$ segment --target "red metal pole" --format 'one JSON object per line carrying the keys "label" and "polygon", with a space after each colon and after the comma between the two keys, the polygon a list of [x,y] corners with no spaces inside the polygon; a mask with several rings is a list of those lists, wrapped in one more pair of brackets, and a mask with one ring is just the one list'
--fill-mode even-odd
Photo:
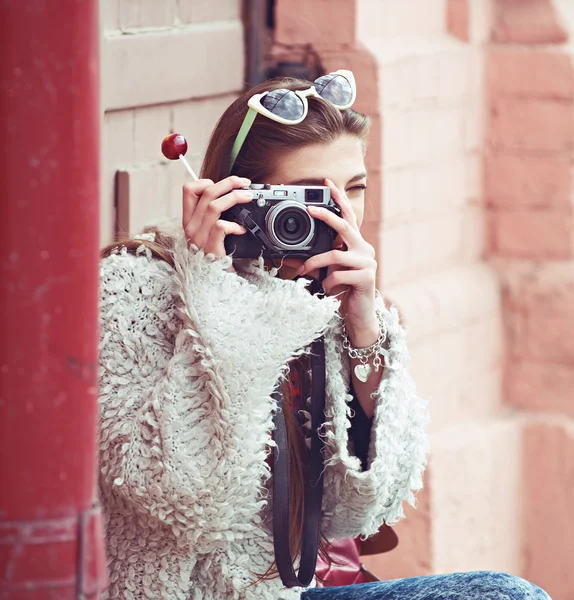
{"label": "red metal pole", "polygon": [[96,425],[99,143],[98,0],[0,0],[0,600],[97,598],[104,582],[103,537],[96,499]]}

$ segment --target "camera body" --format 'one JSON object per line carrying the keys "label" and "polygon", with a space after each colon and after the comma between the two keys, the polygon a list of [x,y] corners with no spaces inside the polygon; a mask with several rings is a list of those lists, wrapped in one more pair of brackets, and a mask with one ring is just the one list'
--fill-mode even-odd
{"label": "camera body", "polygon": [[222,213],[221,218],[239,223],[249,230],[243,235],[228,235],[225,239],[226,253],[238,258],[284,258],[288,257],[305,258],[331,250],[337,233],[322,221],[311,217],[306,208],[310,206],[321,207],[340,215],[340,210],[331,197],[329,188],[324,186],[309,186],[257,184],[252,184],[244,189],[253,191],[253,200],[249,203],[237,205]]}

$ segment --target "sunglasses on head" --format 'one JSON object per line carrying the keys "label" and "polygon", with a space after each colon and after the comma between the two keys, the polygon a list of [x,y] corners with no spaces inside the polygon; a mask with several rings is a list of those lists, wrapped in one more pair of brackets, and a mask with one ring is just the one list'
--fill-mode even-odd
{"label": "sunglasses on head", "polygon": [[308,97],[315,97],[324,99],[340,110],[346,110],[352,106],[356,98],[356,86],[354,77],[352,72],[347,70],[339,70],[317,78],[309,88],[304,90],[298,90],[278,89],[253,95],[248,102],[249,109],[244,119],[231,151],[230,172],[258,113],[279,123],[287,125],[295,125],[302,122],[308,114]]}

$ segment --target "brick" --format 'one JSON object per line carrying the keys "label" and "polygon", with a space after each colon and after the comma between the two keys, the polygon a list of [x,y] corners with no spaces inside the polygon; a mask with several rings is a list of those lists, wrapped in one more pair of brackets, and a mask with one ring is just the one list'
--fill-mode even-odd
{"label": "brick", "polygon": [[175,24],[177,16],[177,0],[162,0],[159,2],[155,0],[120,0],[120,10],[119,19],[120,27],[124,29],[155,27],[167,27]]}
{"label": "brick", "polygon": [[574,598],[574,571],[572,567],[572,556],[574,552],[574,521],[572,517],[572,506],[574,502],[574,487],[572,483],[574,475],[574,434],[568,424],[546,425],[534,422],[527,427],[524,433],[523,490],[524,521],[529,524],[525,529],[525,577],[541,586],[554,598]]}
{"label": "brick", "polygon": [[550,362],[538,362],[513,360],[508,366],[504,382],[504,388],[505,398],[508,404],[514,407],[534,412],[553,413],[574,416],[574,397],[572,391],[574,387],[574,370],[571,364],[561,364]]}
{"label": "brick", "polygon": [[161,143],[164,137],[172,131],[172,109],[170,105],[158,105],[160,106],[142,107],[134,110],[133,136],[134,154],[133,162],[137,163],[150,162],[157,162],[164,159],[161,150]]}
{"label": "brick", "polygon": [[537,47],[521,48],[498,46],[493,46],[488,50],[487,69],[487,76],[489,93],[493,98],[500,95],[513,96],[522,96],[566,100],[574,100],[574,72],[572,55],[563,50],[544,49]]}
{"label": "brick", "polygon": [[[420,119],[419,123],[420,131],[424,134],[426,127],[425,122],[430,124],[429,133],[426,150],[428,154],[422,153],[420,157],[423,160],[436,160],[436,158],[443,158],[456,156],[460,156],[464,151],[464,128],[465,112],[463,107],[454,107],[450,109],[438,111],[434,114],[430,111],[426,111],[420,115]],[[416,134],[412,142],[416,145]],[[418,133],[417,129],[414,134]]]}
{"label": "brick", "polygon": [[485,159],[482,153],[480,151],[467,154],[464,161],[464,199],[474,202],[482,202],[485,191]]}
{"label": "brick", "polygon": [[145,226],[152,225],[170,216],[170,208],[167,196],[168,185],[167,180],[167,169],[163,166],[147,167],[147,168],[124,170],[119,171],[117,176],[118,212],[118,231],[123,235],[133,235],[142,231]]}
{"label": "brick", "polygon": [[164,27],[174,25],[178,23],[177,10],[178,10],[179,0],[163,0],[160,2],[153,0],[147,0],[141,3],[141,0],[136,0],[141,4],[140,12],[140,22],[142,27]]}
{"label": "brick", "polygon": [[121,165],[131,165],[134,159],[133,129],[134,115],[132,110],[105,112],[102,129],[102,159],[100,215],[100,239],[102,247],[114,240],[116,227],[115,200],[116,172]]}
{"label": "brick", "polygon": [[553,362],[559,364],[569,364],[574,366],[574,296],[569,310],[561,313],[555,312],[549,307],[541,303],[533,304],[526,309],[509,308],[507,312],[506,323],[508,351],[512,360],[516,359],[534,362]]}
{"label": "brick", "polygon": [[211,134],[218,120],[230,104],[235,100],[237,95],[225,95],[172,104],[173,116],[173,130],[182,132],[188,141],[190,153],[204,155]]}
{"label": "brick", "polygon": [[470,15],[469,0],[447,0],[446,4],[447,18],[447,31],[464,42],[468,42],[470,37],[469,26]]}
{"label": "brick", "polygon": [[408,272],[411,251],[410,242],[405,234],[403,226],[395,229],[383,232],[381,244],[381,252],[378,259],[381,285],[384,289],[388,286],[401,281],[401,276]]}
{"label": "brick", "polygon": [[456,106],[462,107],[464,98],[470,93],[469,84],[476,86],[477,77],[472,77],[471,73],[476,67],[476,57],[479,53],[471,50],[466,46],[448,37],[443,37],[427,42],[422,41],[419,45],[411,39],[406,40],[401,44],[391,41],[384,43],[374,42],[368,47],[379,61],[381,82],[380,91],[384,107],[420,108],[444,110]]}
{"label": "brick", "polygon": [[432,77],[428,76],[429,83],[418,80],[414,80],[410,74],[411,68],[409,59],[404,59],[400,61],[390,61],[383,65],[380,75],[381,80],[380,87],[381,92],[380,95],[381,106],[384,108],[400,107],[411,102],[413,94],[413,89],[418,82],[421,90],[420,95],[427,94],[431,96],[436,92],[431,89],[432,83]]}
{"label": "brick", "polygon": [[472,323],[491,318],[497,318],[500,312],[500,292],[499,281],[492,269],[483,263],[476,262],[469,265],[447,268],[408,280],[398,281],[381,287],[385,295],[393,299],[399,306],[409,328],[409,339],[418,344],[421,339],[439,334],[440,332],[464,327]]}
{"label": "brick", "polygon": [[169,31],[110,36],[105,38],[103,46],[103,103],[106,110],[172,102],[207,96],[224,94],[242,90],[244,62],[243,37],[241,22],[231,22],[193,25]]}
{"label": "brick", "polygon": [[457,407],[452,406],[446,407],[445,397],[442,392],[448,389],[458,392],[462,383],[467,377],[467,365],[465,361],[466,339],[465,326],[460,326],[441,330],[436,334],[425,339],[422,343],[418,345],[416,358],[413,358],[413,374],[418,388],[422,394],[436,400],[434,417],[442,426],[445,422],[444,415]]}
{"label": "brick", "polygon": [[[489,418],[501,413],[501,409],[504,405],[502,392],[503,372],[503,367],[499,365],[480,372],[470,373],[467,380],[460,383],[456,389],[459,397],[458,405],[452,411],[450,417],[453,423],[471,419],[476,421]],[[488,356],[487,351],[479,349],[476,353],[479,358],[483,355]]]}
{"label": "brick", "polygon": [[483,94],[479,93],[470,97],[466,106],[465,117],[463,125],[464,149],[468,152],[476,152],[481,151],[484,146],[486,118],[486,109],[483,100]]}
{"label": "brick", "polygon": [[432,409],[433,429],[437,429],[471,419],[485,418],[495,413],[501,404],[502,376],[502,368],[498,362],[502,354],[502,341],[500,323],[490,317],[477,323],[457,326],[452,324],[448,330],[440,330],[422,340],[413,341],[409,335],[409,342],[412,358],[411,373],[417,384],[417,388],[422,395],[431,399]]}
{"label": "brick", "polygon": [[241,17],[241,0],[218,0],[215,2],[212,0],[179,0],[178,15],[182,23],[194,23],[209,22],[225,20],[239,20]]}
{"label": "brick", "polygon": [[571,262],[563,264],[549,265],[542,268],[532,268],[527,271],[506,273],[503,296],[506,316],[505,322],[507,327],[508,350],[512,360],[518,359],[531,362],[565,364],[574,365],[574,269]]}
{"label": "brick", "polygon": [[451,159],[461,155],[464,150],[463,124],[464,120],[464,108],[453,107],[449,109],[440,109],[422,108],[409,110],[391,109],[384,110],[383,144],[386,167],[393,168],[416,164],[424,164],[440,160]]}
{"label": "brick", "polygon": [[572,203],[572,194],[574,190],[574,171],[569,157],[549,156],[530,156],[519,154],[498,154],[488,153],[485,157],[485,192],[487,205],[503,208],[520,207],[567,209]]}
{"label": "brick", "polygon": [[383,120],[382,143],[384,151],[385,168],[396,168],[403,167],[413,162],[411,158],[411,142],[410,138],[409,121],[405,117],[404,111],[397,109],[386,109],[383,113]]}
{"label": "brick", "polygon": [[465,338],[464,361],[467,366],[467,372],[476,376],[493,372],[500,368],[504,355],[503,348],[504,342],[501,310],[495,308],[495,312],[468,324],[465,329]]}
{"label": "brick", "polygon": [[[500,413],[500,407],[503,406],[502,399],[502,368],[498,367],[481,373],[468,373],[464,370],[454,376],[448,385],[435,386],[430,397],[432,409],[432,420],[430,428],[431,432],[461,423],[486,419]],[[434,369],[444,369],[444,362],[435,365],[440,359],[434,358]],[[413,370],[413,375],[416,379],[419,375]]]}
{"label": "brick", "polygon": [[470,37],[471,41],[479,44],[483,44],[489,41],[491,31],[493,2],[485,2],[482,0],[469,0],[470,4]]}
{"label": "brick", "polygon": [[[397,195],[400,190],[394,190],[397,196],[388,200],[404,207],[403,218],[407,217],[411,221],[424,219],[446,212],[457,204],[462,179],[460,165],[454,160],[446,160],[439,163],[418,165],[412,165],[401,169],[396,172],[401,173],[404,188],[403,195]],[[453,177],[447,181],[443,176],[452,171]]]}
{"label": "brick", "polygon": [[[424,343],[425,338],[435,335],[439,330],[438,308],[434,294],[428,289],[424,278],[419,278],[382,288],[384,297],[397,306],[400,312],[402,322],[407,328],[410,349],[412,354],[422,356],[418,349],[419,343]],[[421,357],[418,361],[423,368],[427,365]]]}
{"label": "brick", "polygon": [[538,151],[561,152],[574,150],[574,107],[571,103],[542,99],[506,98],[497,98],[491,105],[489,138],[491,146],[495,148],[516,149],[522,149]]}
{"label": "brick", "polygon": [[548,44],[559,44],[567,41],[568,33],[560,22],[552,0],[498,0],[494,4],[492,35],[492,40],[501,43]]}
{"label": "brick", "polygon": [[[431,63],[435,62],[438,76],[438,88],[436,96],[431,98],[431,105],[437,102],[439,106],[446,108],[454,106],[462,106],[463,99],[470,93],[469,83],[474,85],[477,78],[470,77],[470,73],[475,71],[477,53],[466,46],[447,39],[439,53],[428,52],[421,64],[415,80],[424,76],[423,71],[430,68]],[[443,100],[443,105],[441,106],[441,100]]]}
{"label": "brick", "polygon": [[[169,219],[180,219],[181,213],[181,187],[189,178],[187,172],[177,160],[169,163],[128,168],[118,171],[118,186],[117,190],[118,198],[118,230],[122,233],[135,234],[142,231],[145,226],[157,224]],[[194,169],[198,169],[200,158],[191,156],[187,158]]]}
{"label": "brick", "polygon": [[459,236],[460,242],[458,257],[461,262],[466,263],[478,260],[483,259],[486,253],[486,244],[487,240],[486,233],[486,226],[484,220],[484,211],[482,205],[477,202],[467,204],[463,212],[460,227],[461,231]]}
{"label": "brick", "polygon": [[136,0],[119,0],[119,9],[118,20],[120,28],[134,28],[140,26],[140,21],[139,14],[140,16],[141,3]]}
{"label": "brick", "polygon": [[519,312],[525,314],[542,310],[550,314],[565,316],[573,316],[574,304],[574,263],[558,261],[541,264],[508,265],[502,275],[503,279],[504,301],[506,311]]}
{"label": "brick", "polygon": [[[294,45],[301,44],[307,45],[311,40],[315,47],[327,48],[331,46],[338,46],[353,45],[355,41],[355,26],[356,12],[355,3],[348,0],[315,0],[311,2],[304,0],[291,0],[287,2],[277,2],[275,10],[275,41],[280,44]],[[329,14],[329,18],[324,17]]]}
{"label": "brick", "polygon": [[382,208],[385,221],[391,223],[395,221],[401,221],[414,212],[415,190],[417,172],[410,168],[400,168],[398,169],[391,169],[383,173],[383,179]]}
{"label": "brick", "polygon": [[106,0],[99,3],[100,13],[100,26],[103,31],[115,30],[119,28],[120,0]]}
{"label": "brick", "polygon": [[558,210],[531,210],[518,208],[510,211],[490,211],[488,216],[489,224],[489,247],[492,254],[503,257],[522,258],[539,260],[548,259],[567,259],[572,258],[574,251],[574,220],[571,213]]}
{"label": "brick", "polygon": [[[494,419],[468,420],[435,431],[431,436],[432,458],[431,485],[433,505],[433,539],[434,557],[433,572],[449,572],[494,569],[498,571],[521,572],[522,565],[521,556],[523,521],[515,503],[522,493],[520,465],[521,447],[521,429],[518,420]],[[501,536],[501,523],[504,531]]]}
{"label": "brick", "polygon": [[436,326],[442,330],[484,319],[486,315],[498,315],[500,300],[500,292],[499,281],[494,272],[486,264],[476,262],[468,265],[458,265],[452,268],[446,269],[425,278],[425,287],[432,296],[437,307]]}
{"label": "brick", "polygon": [[373,38],[385,39],[401,37],[413,39],[444,34],[445,24],[444,0],[411,0],[407,3],[390,0],[362,0],[358,5],[358,31],[363,41]]}
{"label": "brick", "polygon": [[413,273],[421,273],[433,268],[439,267],[443,268],[455,264],[463,242],[461,235],[464,209],[437,215],[418,222],[414,222],[406,227],[405,233],[408,237],[408,243],[411,247],[408,270]]}
{"label": "brick", "polygon": [[[537,361],[546,361],[569,364],[574,368],[574,308],[566,315],[555,315],[537,312],[528,317],[522,339],[523,345],[515,348],[516,353],[528,360]],[[574,306],[574,297],[572,300]]]}

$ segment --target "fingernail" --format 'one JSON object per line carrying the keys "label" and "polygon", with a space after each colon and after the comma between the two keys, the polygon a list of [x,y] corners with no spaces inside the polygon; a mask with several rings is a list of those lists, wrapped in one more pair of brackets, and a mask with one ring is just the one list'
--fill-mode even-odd
{"label": "fingernail", "polygon": [[297,270],[296,275],[296,276],[300,276],[304,273],[305,269],[305,266],[303,265]]}
{"label": "fingernail", "polygon": [[250,179],[246,178],[241,178],[241,182],[245,185],[250,185],[251,181]]}
{"label": "fingernail", "polygon": [[253,197],[253,193],[254,192],[245,190],[240,192],[240,196],[243,198],[247,198],[252,199]]}

